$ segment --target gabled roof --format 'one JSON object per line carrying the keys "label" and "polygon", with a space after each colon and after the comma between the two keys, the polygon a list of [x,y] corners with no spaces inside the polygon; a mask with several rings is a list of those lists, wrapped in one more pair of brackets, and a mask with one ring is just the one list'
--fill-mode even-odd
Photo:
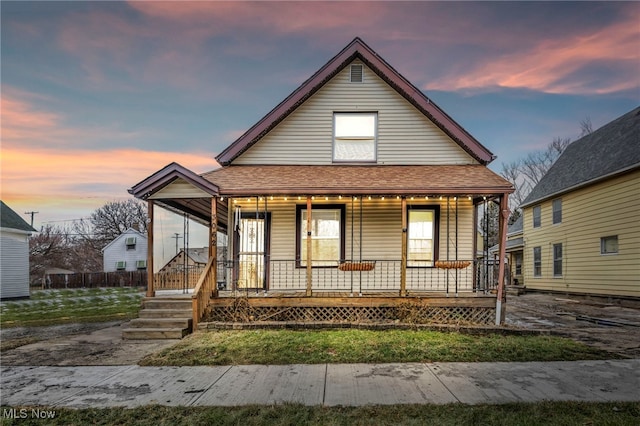
{"label": "gabled roof", "polygon": [[172,162],[163,168],[132,187],[128,192],[137,198],[142,199],[146,199],[155,193],[168,185],[177,179],[182,179],[197,188],[211,195],[218,195],[218,189],[216,185],[210,182],[188,169],[175,162]]}
{"label": "gabled roof", "polygon": [[30,226],[27,222],[14,211],[9,207],[2,201],[0,201],[0,228],[5,228],[18,230],[28,232],[37,232],[34,228]]}
{"label": "gabled roof", "polygon": [[508,236],[511,235],[524,232],[523,231],[523,215],[520,215],[516,220],[515,222],[508,226],[507,233]]}
{"label": "gabled roof", "polygon": [[561,194],[614,176],[640,167],[640,106],[607,124],[590,134],[571,143],[523,202],[521,207],[526,207],[530,205]]}
{"label": "gabled roof", "polygon": [[356,58],[358,58],[445,133],[455,141],[459,146],[480,163],[485,165],[496,159],[493,154],[435,104],[416,87],[407,80],[359,38],[355,39],[257,123],[218,155],[215,159],[223,166],[229,165],[239,156],[257,142]]}
{"label": "gabled roof", "polygon": [[101,250],[103,252],[117,241],[118,241],[123,238],[130,236],[133,234],[137,236],[139,236],[144,239],[145,243],[147,240],[147,236],[144,234],[132,228],[128,228],[128,229],[116,237]]}

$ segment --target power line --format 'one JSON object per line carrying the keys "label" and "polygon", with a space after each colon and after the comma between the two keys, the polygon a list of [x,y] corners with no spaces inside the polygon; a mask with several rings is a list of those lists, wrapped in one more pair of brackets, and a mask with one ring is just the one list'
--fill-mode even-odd
{"label": "power line", "polygon": [[23,214],[27,215],[30,215],[31,217],[31,226],[33,229],[34,219],[34,215],[40,213],[36,211],[31,211],[30,212],[26,212]]}

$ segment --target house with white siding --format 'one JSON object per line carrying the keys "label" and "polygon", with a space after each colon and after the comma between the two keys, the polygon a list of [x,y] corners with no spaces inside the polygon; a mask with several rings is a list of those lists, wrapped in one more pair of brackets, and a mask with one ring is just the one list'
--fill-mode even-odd
{"label": "house with white siding", "polygon": [[132,228],[131,227],[117,237],[102,249],[103,255],[103,272],[130,271],[135,271],[146,270],[147,266],[148,248],[146,235]]}
{"label": "house with white siding", "polygon": [[570,144],[522,204],[524,219],[524,276],[527,289],[612,297],[640,298],[640,221],[637,216],[640,209],[640,106],[589,134]]}
{"label": "house with white siding", "polygon": [[22,298],[29,297],[30,293],[29,286],[29,236],[35,231],[25,220],[2,201],[0,201],[0,299]]}
{"label": "house with white siding", "polygon": [[[230,320],[230,307],[238,296],[248,297],[254,319],[285,320],[384,320],[396,314],[398,305],[410,302],[419,308],[427,320],[443,322],[501,322],[504,302],[502,283],[492,288],[481,288],[476,279],[476,238],[479,206],[493,200],[501,206],[501,248],[504,252],[508,198],[513,186],[486,166],[496,158],[491,152],[361,40],[357,37],[293,92],[215,158],[222,167],[199,175],[173,162],[131,188],[130,193],[149,203],[149,211],[159,207],[184,214],[210,227],[209,262],[193,294],[194,324],[202,320],[205,309],[209,319]],[[229,238],[228,274],[224,286],[217,285],[217,231],[225,232]],[[148,296],[156,295],[150,284]],[[149,232],[153,233],[153,214]]]}

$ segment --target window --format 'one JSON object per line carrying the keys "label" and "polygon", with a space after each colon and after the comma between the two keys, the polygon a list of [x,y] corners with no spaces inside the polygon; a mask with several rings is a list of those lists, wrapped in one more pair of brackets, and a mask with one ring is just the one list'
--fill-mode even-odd
{"label": "window", "polygon": [[618,254],[618,235],[613,236],[601,237],[601,254]]}
{"label": "window", "polygon": [[[339,261],[344,259],[345,213],[344,205],[321,205],[312,207],[311,220],[312,260],[312,266],[317,267],[338,266]],[[297,238],[296,256],[300,267],[307,267],[307,240],[308,236],[307,223],[307,212],[306,205],[297,205],[297,224],[296,228]]]}
{"label": "window", "polygon": [[140,260],[136,261],[136,268],[139,269],[146,269],[146,260]]}
{"label": "window", "polygon": [[437,257],[437,249],[438,245],[437,236],[438,210],[434,207],[425,208],[415,207],[408,211],[408,223],[407,266],[420,267],[433,267]]}
{"label": "window", "polygon": [[333,161],[354,162],[371,162],[376,161],[376,141],[377,113],[334,113],[334,136]]}
{"label": "window", "polygon": [[522,263],[523,257],[521,252],[519,252],[514,254],[515,271],[515,275],[522,275]]}
{"label": "window", "polygon": [[557,224],[562,222],[562,200],[560,199],[555,199],[552,203],[552,222],[553,224]]}
{"label": "window", "polygon": [[542,275],[542,264],[541,247],[534,247],[533,250],[533,273],[534,277],[541,277]]}
{"label": "window", "polygon": [[563,250],[562,243],[558,243],[553,245],[553,270],[554,276],[559,277],[557,276],[562,276],[562,264]]}
{"label": "window", "polygon": [[541,206],[537,206],[533,207],[533,227],[536,228],[541,226]]}
{"label": "window", "polygon": [[125,270],[126,266],[126,261],[117,261],[116,264],[116,270]]}
{"label": "window", "polygon": [[126,249],[129,250],[135,250],[136,242],[136,237],[127,237],[125,241]]}

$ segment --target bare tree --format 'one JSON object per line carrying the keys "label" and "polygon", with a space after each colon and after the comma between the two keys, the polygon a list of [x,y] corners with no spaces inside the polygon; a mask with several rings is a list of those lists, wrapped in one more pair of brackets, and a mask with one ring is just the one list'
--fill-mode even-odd
{"label": "bare tree", "polygon": [[[513,213],[517,212],[518,207],[526,198],[531,191],[540,181],[566,148],[572,141],[568,138],[554,138],[544,149],[530,153],[525,157],[510,163],[503,163],[502,168],[501,175],[514,185],[515,191],[510,198],[510,208]],[[516,219],[512,216],[511,221]]]}
{"label": "bare tree", "polygon": [[582,137],[590,134],[593,133],[593,128],[590,117],[586,116],[583,120],[581,120],[580,124],[581,132],[580,137]]}
{"label": "bare tree", "polygon": [[72,269],[70,262],[71,258],[70,253],[71,241],[68,229],[66,229],[47,224],[36,234],[29,239],[29,251],[30,273],[31,277],[42,277],[46,269],[54,267]]}
{"label": "bare tree", "polygon": [[134,228],[146,234],[147,228],[147,209],[146,204],[141,201],[134,199],[130,199],[125,201],[120,201],[110,202],[95,210],[91,215],[89,221],[90,225],[85,222],[78,225],[84,229],[77,229],[78,233],[86,235],[89,228],[93,238],[103,244],[108,243],[130,228]]}

